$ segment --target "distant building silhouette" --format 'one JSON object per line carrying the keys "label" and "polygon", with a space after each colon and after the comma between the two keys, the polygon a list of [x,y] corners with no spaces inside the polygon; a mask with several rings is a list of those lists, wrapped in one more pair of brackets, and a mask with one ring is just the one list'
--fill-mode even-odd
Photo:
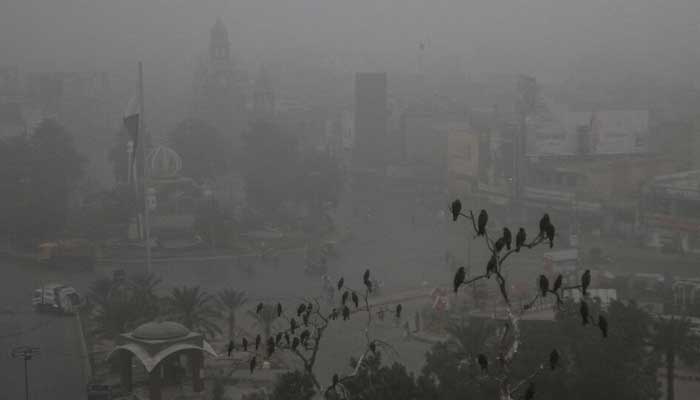
{"label": "distant building silhouette", "polygon": [[355,81],[355,121],[354,125],[355,137],[353,156],[353,167],[359,169],[371,169],[381,167],[384,163],[384,148],[386,140],[388,126],[387,81],[387,73],[357,73]]}

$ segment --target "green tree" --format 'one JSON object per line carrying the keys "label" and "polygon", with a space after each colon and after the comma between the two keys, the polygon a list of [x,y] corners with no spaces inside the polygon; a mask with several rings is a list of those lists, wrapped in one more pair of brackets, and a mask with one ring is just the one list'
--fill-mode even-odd
{"label": "green tree", "polygon": [[[361,368],[357,371],[356,375],[345,379],[337,390],[329,389],[329,398],[349,398],[363,400],[403,399],[416,400],[423,397],[413,375],[406,370],[405,366],[395,362],[390,366],[382,365],[381,353],[377,352],[366,357]],[[351,359],[350,365],[354,369],[358,360]]]}
{"label": "green tree", "polygon": [[182,324],[189,329],[201,333],[210,338],[220,334],[221,330],[216,321],[220,315],[217,310],[214,303],[214,298],[205,291],[201,290],[199,286],[193,287],[184,286],[180,288],[173,288],[168,300],[169,306],[169,315],[173,320]]}
{"label": "green tree", "polygon": [[663,358],[663,362],[666,369],[666,395],[667,400],[674,400],[675,396],[674,381],[674,377],[677,358],[689,364],[693,364],[700,360],[700,335],[695,333],[693,324],[689,318],[682,316],[671,315],[670,317],[657,317],[653,324],[653,334],[651,341],[654,348]]}
{"label": "green tree", "polygon": [[152,320],[159,314],[160,308],[160,300],[157,295],[156,292],[162,280],[151,273],[139,273],[130,276],[126,283],[127,288],[133,302],[140,305],[140,317],[144,320]]}
{"label": "green tree", "polygon": [[174,150],[182,157],[183,163],[182,174],[200,181],[218,176],[226,172],[230,166],[230,156],[233,145],[228,141],[211,125],[200,119],[189,118],[182,121],[167,135]]}
{"label": "green tree", "polygon": [[228,326],[228,335],[230,340],[233,340],[236,320],[236,313],[240,307],[247,303],[246,292],[236,290],[229,288],[220,291],[217,295],[217,299],[221,307],[225,308],[226,319]]}
{"label": "green tree", "polygon": [[271,335],[273,327],[275,322],[278,318],[276,307],[271,304],[265,304],[260,312],[258,313],[253,310],[248,310],[248,315],[252,317],[261,330],[263,334],[263,338],[266,339]]}
{"label": "green tree", "polygon": [[311,400],[315,394],[314,383],[312,378],[307,374],[301,371],[292,371],[280,375],[277,379],[270,397],[273,400]]}

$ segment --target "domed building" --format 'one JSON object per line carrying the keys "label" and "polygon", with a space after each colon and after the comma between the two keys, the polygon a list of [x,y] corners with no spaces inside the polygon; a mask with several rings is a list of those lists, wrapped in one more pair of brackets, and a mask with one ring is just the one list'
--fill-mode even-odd
{"label": "domed building", "polygon": [[182,365],[182,356],[187,357],[187,363],[191,370],[193,392],[202,392],[204,388],[202,369],[204,352],[217,357],[216,352],[200,333],[193,332],[184,326],[175,322],[166,321],[164,322],[149,322],[141,325],[131,332],[123,334],[117,339],[115,348],[108,354],[108,359],[115,360],[119,363],[121,383],[124,389],[129,392],[133,391],[132,370],[132,359],[136,358],[143,366],[148,375],[148,391],[150,400],[162,400],[162,386],[168,382],[168,376]]}

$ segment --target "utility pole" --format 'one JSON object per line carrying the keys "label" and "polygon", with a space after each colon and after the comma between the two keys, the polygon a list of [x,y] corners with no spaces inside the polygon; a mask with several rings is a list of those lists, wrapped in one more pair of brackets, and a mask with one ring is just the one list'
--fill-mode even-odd
{"label": "utility pole", "polygon": [[29,393],[28,362],[30,360],[35,356],[39,355],[40,351],[39,347],[23,346],[18,346],[12,349],[11,354],[12,358],[22,358],[24,362],[25,399],[30,400]]}
{"label": "utility pole", "polygon": [[[143,170],[143,176],[142,180],[144,201],[144,232],[146,252],[147,273],[151,274],[151,250],[150,231],[149,214],[151,203],[150,199],[151,195],[148,185],[148,167],[146,157],[145,140],[141,140],[142,144],[140,147]],[[145,131],[144,100],[143,69],[143,63],[139,61],[138,66],[139,88],[139,131],[141,136],[145,139],[144,135]]]}

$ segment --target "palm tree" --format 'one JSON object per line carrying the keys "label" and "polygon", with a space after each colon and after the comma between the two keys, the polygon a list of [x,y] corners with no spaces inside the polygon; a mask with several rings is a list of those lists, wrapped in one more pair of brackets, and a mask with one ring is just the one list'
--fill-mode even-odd
{"label": "palm tree", "polygon": [[140,318],[136,311],[140,306],[125,296],[112,296],[106,303],[100,304],[92,318],[95,327],[93,333],[102,338],[107,339],[113,339],[121,334],[129,331],[135,327],[139,322]]}
{"label": "palm tree", "polygon": [[257,324],[261,329],[263,334],[263,339],[267,339],[271,334],[274,322],[278,317],[276,307],[270,304],[265,304],[262,309],[258,314],[253,310],[249,310],[248,313],[255,320]]}
{"label": "palm tree", "polygon": [[246,293],[243,291],[239,291],[228,288],[221,291],[217,294],[217,299],[222,308],[226,308],[226,316],[228,327],[228,334],[230,339],[233,339],[236,317],[236,310],[247,302]]}
{"label": "palm tree", "polygon": [[114,296],[116,291],[119,290],[119,286],[113,279],[107,278],[101,278],[96,280],[90,285],[88,298],[91,304],[101,307],[110,302],[110,298]]}
{"label": "palm tree", "polygon": [[163,280],[150,273],[140,273],[135,275],[130,276],[126,285],[134,302],[140,305],[141,309],[141,315],[144,320],[150,320],[156,317],[159,311],[159,299],[156,293],[157,288]]}
{"label": "palm tree", "polygon": [[669,318],[658,318],[653,325],[653,332],[652,345],[657,352],[663,354],[666,368],[666,384],[667,400],[674,400],[675,396],[674,383],[674,377],[677,357],[687,363],[692,363],[700,359],[700,335],[694,332],[693,325],[689,318],[673,315]]}
{"label": "palm tree", "polygon": [[169,301],[169,312],[170,316],[174,321],[182,323],[186,327],[191,330],[201,332],[207,337],[213,337],[221,333],[221,328],[217,325],[216,320],[220,315],[212,303],[214,298],[205,291],[201,290],[199,286],[193,287],[182,286],[184,287],[172,289]]}

